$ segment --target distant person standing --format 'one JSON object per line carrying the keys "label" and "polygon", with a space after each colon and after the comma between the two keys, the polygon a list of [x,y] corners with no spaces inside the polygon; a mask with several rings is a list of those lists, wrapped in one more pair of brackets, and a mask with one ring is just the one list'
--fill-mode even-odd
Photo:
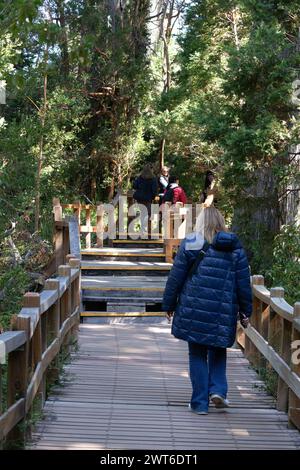
{"label": "distant person standing", "polygon": [[[145,165],[140,175],[134,180],[133,185],[134,192],[133,197],[138,203],[144,205],[147,209],[148,217],[148,221],[151,214],[151,204],[158,192],[158,186],[157,179],[154,175],[152,169],[150,165]],[[145,220],[142,221],[143,229],[145,231],[147,224],[146,226]]]}
{"label": "distant person standing", "polygon": [[179,185],[179,178],[176,176],[170,176],[168,185],[162,198],[162,203],[170,202],[172,204],[176,204],[174,203],[181,202],[182,204],[186,204],[187,200],[187,198],[184,189],[180,186]]}
{"label": "distant person standing", "polygon": [[200,202],[204,204],[207,207],[211,206],[212,204],[216,202],[215,197],[216,191],[215,182],[216,184],[214,173],[210,170],[206,172],[204,187],[200,197]]}
{"label": "distant person standing", "polygon": [[165,166],[163,167],[162,168],[161,173],[158,179],[160,203],[162,202],[162,198],[167,187],[169,183],[169,169]]}

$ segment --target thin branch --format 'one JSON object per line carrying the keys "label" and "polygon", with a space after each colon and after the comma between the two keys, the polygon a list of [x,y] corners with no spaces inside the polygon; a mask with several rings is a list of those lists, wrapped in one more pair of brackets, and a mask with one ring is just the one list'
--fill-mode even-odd
{"label": "thin branch", "polygon": [[25,97],[35,106],[38,111],[39,113],[40,111],[40,109],[36,103],[28,96]]}

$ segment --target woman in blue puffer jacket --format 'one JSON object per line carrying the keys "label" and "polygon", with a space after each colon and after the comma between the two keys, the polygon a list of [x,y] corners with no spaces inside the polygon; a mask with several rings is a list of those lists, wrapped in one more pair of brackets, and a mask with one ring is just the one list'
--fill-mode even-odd
{"label": "woman in blue puffer jacket", "polygon": [[252,296],[249,267],[245,252],[236,235],[227,231],[224,219],[220,212],[214,207],[203,208],[200,218],[202,222],[202,229],[193,233],[184,239],[181,244],[168,277],[163,300],[163,308],[170,320],[174,313],[172,328],[172,334],[177,338],[187,341],[189,349],[190,377],[193,391],[189,408],[198,414],[207,414],[210,398],[216,407],[223,408],[229,405],[227,398],[226,359],[226,348],[233,345],[235,338],[238,312],[242,320],[243,326],[247,326],[248,320],[252,312]]}

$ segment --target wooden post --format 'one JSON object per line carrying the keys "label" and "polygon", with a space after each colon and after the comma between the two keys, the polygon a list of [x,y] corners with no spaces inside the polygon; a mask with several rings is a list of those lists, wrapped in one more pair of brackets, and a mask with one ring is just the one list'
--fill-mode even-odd
{"label": "wooden post", "polygon": [[53,198],[53,206],[54,220],[57,221],[62,221],[62,207],[60,203],[60,199],[58,198]]}
{"label": "wooden post", "polygon": [[[281,317],[281,326],[280,349],[280,355],[289,367],[291,364],[291,354],[292,332],[292,321],[287,320]],[[278,378],[277,397],[277,409],[281,411],[288,412],[288,404],[289,390],[288,386],[284,380],[280,377]]]}
{"label": "wooden post", "polygon": [[[26,393],[29,382],[29,351],[30,329],[30,318],[17,317],[15,321],[14,329],[18,330],[25,331],[27,340],[23,347],[10,353],[8,356],[8,369],[7,402],[8,408],[21,398],[26,398]],[[24,407],[24,416],[18,425],[8,434],[6,439],[8,446],[12,446],[16,445],[20,448],[25,442],[25,428],[24,424],[25,414],[25,405]]]}
{"label": "wooden post", "polygon": [[58,337],[59,329],[60,308],[59,293],[59,281],[56,279],[48,279],[45,283],[44,289],[45,291],[52,290],[57,291],[58,295],[58,299],[57,300],[51,308],[50,307],[48,318],[48,330],[49,340],[50,342],[54,340],[54,339]]}
{"label": "wooden post", "polygon": [[73,213],[78,219],[78,223],[80,227],[81,224],[81,202],[78,200],[73,203]]}
{"label": "wooden post", "polygon": [[77,259],[75,255],[73,254],[68,254],[66,258],[66,264],[69,265],[70,261],[70,260],[75,259]]}
{"label": "wooden post", "polygon": [[68,225],[67,225],[63,227],[63,264],[67,263],[66,262],[66,258],[69,253],[70,248],[69,233],[69,229]]}
{"label": "wooden post", "polygon": [[[299,351],[300,337],[300,331],[294,326],[296,321],[299,329],[300,317],[300,302],[296,302],[294,306],[293,324],[292,333],[292,341],[293,351],[291,363],[291,368],[294,373],[300,378],[300,355]],[[289,421],[289,427],[297,427],[300,431],[300,398],[291,390],[289,390],[289,407],[288,411]]]}
{"label": "wooden post", "polygon": [[[42,334],[42,318],[39,312],[39,319],[31,339],[32,357],[32,373],[34,373],[35,369],[40,362],[42,358],[43,346],[45,346],[45,341]],[[29,292],[24,295],[23,300],[23,308],[29,308],[40,309],[40,294],[36,293]],[[36,396],[40,401],[39,405],[39,409],[41,410],[45,401],[46,389],[46,379],[44,375],[40,383]]]}
{"label": "wooden post", "polygon": [[104,208],[102,203],[98,203],[97,205],[96,214],[96,221],[97,219],[96,225],[96,229],[97,239],[96,243],[98,249],[103,247],[103,242],[104,222]]}
{"label": "wooden post", "polygon": [[53,208],[54,220],[53,243],[54,248],[55,266],[55,270],[57,270],[59,265],[63,263],[63,227],[58,223],[62,221],[62,207],[58,198],[53,198]]}
{"label": "wooden post", "polygon": [[128,235],[130,239],[129,228],[129,226],[131,222],[134,218],[134,216],[130,216],[129,214],[129,210],[134,204],[133,193],[135,193],[131,190],[127,192],[127,237]]}
{"label": "wooden post", "polygon": [[[280,350],[280,338],[281,324],[280,317],[270,306],[269,325],[268,338],[268,342],[278,353]],[[275,287],[270,289],[270,304],[272,298],[284,298],[284,289],[281,287]]]}
{"label": "wooden post", "polygon": [[[257,331],[261,334],[262,328],[262,318],[263,304],[261,300],[254,296],[253,303],[253,313],[251,317],[251,325],[255,327]],[[264,286],[264,277],[260,275],[254,275],[252,278],[252,286],[256,285],[263,286]]]}
{"label": "wooden post", "polygon": [[78,324],[74,326],[71,330],[71,335],[77,338],[78,328],[78,327],[80,320],[81,300],[80,291],[81,279],[80,264],[81,264],[79,259],[71,259],[69,262],[71,268],[74,269],[79,269],[79,275],[72,283],[72,287],[71,294],[72,298],[71,303],[72,309],[72,313],[74,312],[77,307],[78,309]]}
{"label": "wooden post", "polygon": [[[42,354],[42,343],[41,324],[40,317],[39,319],[32,337],[31,342],[32,346],[33,362],[32,367],[33,365],[33,373],[37,364],[40,362]],[[40,309],[40,296],[38,293],[28,292],[23,297],[23,308],[33,308]]]}
{"label": "wooden post", "polygon": [[[244,347],[244,354],[247,359],[252,363],[255,362],[256,350],[255,346],[253,345],[251,341],[245,333],[244,334],[244,339],[243,337]],[[253,327],[255,327],[255,324],[257,320],[257,313],[256,311],[258,307],[258,300],[254,295],[253,302],[253,309],[251,317],[251,325],[253,322]],[[263,277],[258,275],[254,275],[252,278],[252,286],[257,285],[263,285],[264,281]],[[258,366],[257,362],[255,365]]]}
{"label": "wooden post", "polygon": [[264,285],[264,276],[260,275],[253,275],[252,278],[252,285]]}
{"label": "wooden post", "polygon": [[[54,339],[58,337],[59,332],[60,318],[60,310],[59,287],[59,281],[56,279],[46,279],[44,290],[52,290],[57,291],[58,295],[58,299],[51,307],[48,312],[47,316],[47,320],[48,324],[47,327],[49,338],[50,344]],[[57,355],[52,362],[50,367],[47,372],[46,379],[50,383],[52,383],[58,379],[59,375],[59,359]]]}
{"label": "wooden post", "polygon": [[270,307],[268,304],[262,303],[261,323],[261,334],[266,341],[268,338],[269,333],[268,331],[269,325]]}
{"label": "wooden post", "polygon": [[[251,326],[253,326],[260,334],[260,325],[261,317],[262,305],[261,300],[256,297],[254,297],[253,302],[253,312],[251,318]],[[251,363],[258,369],[261,367],[261,355],[260,353],[254,344],[250,341],[249,348],[249,358]]]}
{"label": "wooden post", "polygon": [[80,305],[80,267],[81,263],[79,259],[75,258],[73,258],[69,260],[69,265],[71,269],[79,269],[79,276],[72,282],[75,286],[74,291],[74,298],[72,304],[72,311],[77,307],[81,306]]}
{"label": "wooden post", "polygon": [[[275,312],[272,308],[271,303],[272,298],[284,298],[284,289],[280,287],[275,287],[270,289],[270,312],[269,316],[268,335],[268,344],[273,347],[276,352],[280,355],[280,346],[281,328],[282,328],[280,315]],[[280,382],[280,379],[278,375],[277,388]],[[277,402],[277,406],[281,406],[279,402]]]}
{"label": "wooden post", "polygon": [[86,225],[88,230],[89,230],[87,234],[86,235],[85,240],[86,244],[86,248],[91,248],[91,231],[90,233],[91,227],[91,209],[89,208],[87,209],[86,210]]}
{"label": "wooden post", "polygon": [[60,326],[67,318],[70,314],[71,310],[71,303],[70,288],[69,290],[70,285],[71,267],[67,265],[63,265],[59,267],[58,271],[58,275],[62,277],[67,277],[68,279],[68,286],[61,298],[61,309],[60,307],[61,319]]}
{"label": "wooden post", "polygon": [[[59,276],[66,277],[68,278],[67,287],[60,300],[60,325],[62,325],[65,320],[70,316],[71,312],[71,284],[70,280],[71,272],[71,267],[67,265],[62,265],[64,266],[60,266],[58,272]],[[68,332],[65,337],[64,342],[63,340],[63,344],[68,354],[69,350],[70,336],[72,333]]]}
{"label": "wooden post", "polygon": [[174,227],[172,214],[173,214],[168,203],[167,202],[164,206],[162,216],[164,232],[164,241],[165,261],[170,264],[173,260],[172,254],[173,248],[173,246],[172,237],[174,233],[173,231]]}

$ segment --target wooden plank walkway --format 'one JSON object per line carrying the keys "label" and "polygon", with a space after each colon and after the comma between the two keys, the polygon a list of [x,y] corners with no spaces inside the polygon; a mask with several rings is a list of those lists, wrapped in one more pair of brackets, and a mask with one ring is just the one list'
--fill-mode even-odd
{"label": "wooden plank walkway", "polygon": [[272,399],[263,389],[263,385],[240,350],[230,349],[228,370],[231,407],[225,411],[212,408],[207,416],[199,416],[187,411],[191,390],[188,374],[188,356],[186,344],[173,338],[170,334],[170,326],[165,324],[153,325],[144,323],[132,325],[121,324],[101,325],[86,324],[80,325],[79,350],[74,356],[72,363],[66,367],[67,379],[65,386],[54,391],[45,407],[45,419],[39,422],[30,449],[168,449],[300,449],[300,432],[287,428],[287,415],[276,410]]}

